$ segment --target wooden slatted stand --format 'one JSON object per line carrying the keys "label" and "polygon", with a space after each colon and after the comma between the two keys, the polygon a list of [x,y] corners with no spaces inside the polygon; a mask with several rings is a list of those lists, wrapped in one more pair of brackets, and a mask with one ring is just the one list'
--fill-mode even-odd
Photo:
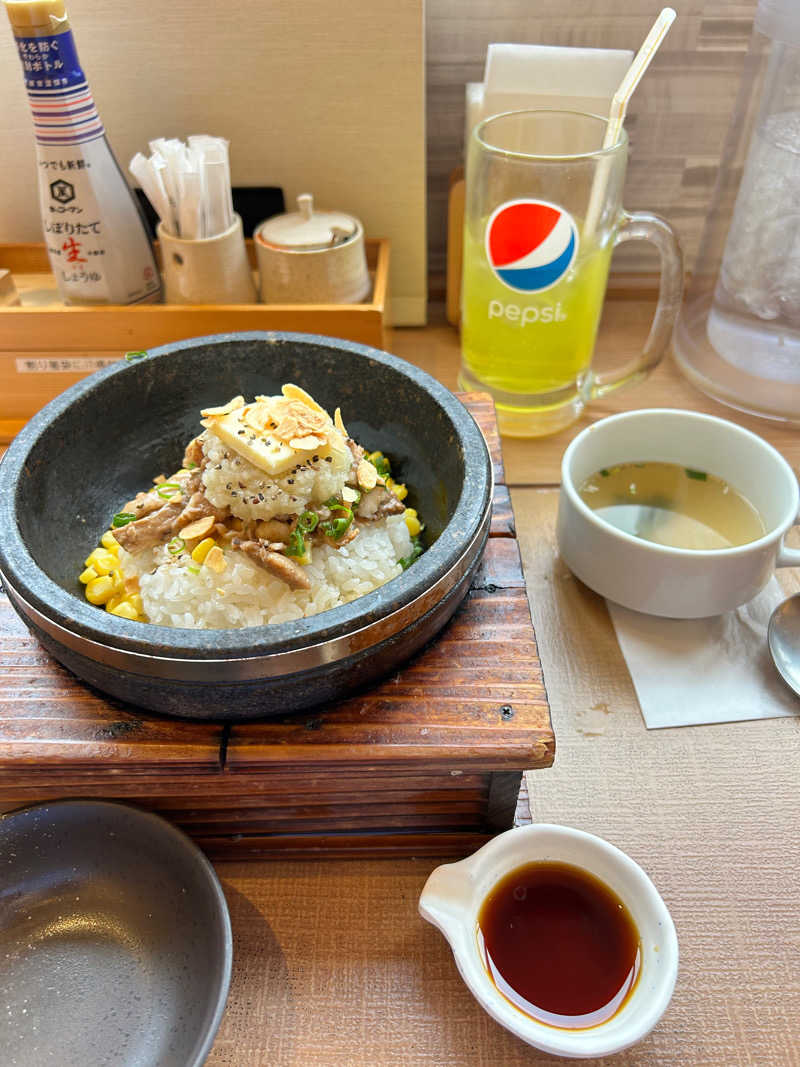
{"label": "wooden slatted stand", "polygon": [[528,603],[491,400],[482,394],[461,396],[485,434],[493,456],[496,484],[492,530],[484,558],[465,602],[438,638],[380,685],[346,700],[281,719],[231,725],[171,720],[107,698],[79,682],[40,648],[0,593],[0,812],[57,797],[90,796],[128,801],[159,812],[183,828],[214,858],[243,858],[287,856],[462,855],[514,822],[522,770],[548,767],[554,758],[554,739]]}

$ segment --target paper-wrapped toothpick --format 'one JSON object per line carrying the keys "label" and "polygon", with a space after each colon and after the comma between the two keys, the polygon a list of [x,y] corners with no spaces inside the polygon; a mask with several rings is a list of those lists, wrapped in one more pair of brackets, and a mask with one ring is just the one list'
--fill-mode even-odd
{"label": "paper-wrapped toothpick", "polygon": [[138,181],[160,219],[164,229],[172,236],[190,240],[212,238],[228,231],[234,220],[228,150],[228,143],[225,139],[204,135],[191,135],[187,145],[177,139],[155,139],[149,143],[151,154],[149,158],[138,152],[131,161],[130,171]]}

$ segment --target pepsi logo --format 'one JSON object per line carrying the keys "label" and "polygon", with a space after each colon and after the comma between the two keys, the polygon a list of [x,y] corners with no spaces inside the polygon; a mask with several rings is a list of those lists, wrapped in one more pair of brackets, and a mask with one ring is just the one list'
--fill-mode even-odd
{"label": "pepsi logo", "polygon": [[572,216],[563,208],[543,200],[518,200],[505,203],[493,212],[487,223],[485,242],[487,256],[491,267],[497,278],[514,291],[525,293],[540,292],[553,286],[565,275],[574,261],[578,248],[578,231]]}

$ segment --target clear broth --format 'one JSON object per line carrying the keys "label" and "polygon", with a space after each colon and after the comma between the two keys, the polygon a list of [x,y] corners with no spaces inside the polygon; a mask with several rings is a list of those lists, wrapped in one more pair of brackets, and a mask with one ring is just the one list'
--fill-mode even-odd
{"label": "clear broth", "polygon": [[653,543],[682,549],[703,550],[722,549],[747,544],[765,535],[765,525],[758,511],[743,495],[719,477],[671,463],[647,462],[622,464],[599,470],[582,484],[578,491],[585,504],[611,525],[629,534]]}

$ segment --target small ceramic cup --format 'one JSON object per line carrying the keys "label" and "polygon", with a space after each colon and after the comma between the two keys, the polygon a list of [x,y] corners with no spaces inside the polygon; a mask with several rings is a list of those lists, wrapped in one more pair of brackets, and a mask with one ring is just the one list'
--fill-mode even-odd
{"label": "small ceramic cup", "polygon": [[190,240],[173,236],[159,223],[157,233],[162,255],[162,265],[165,287],[165,304],[254,304],[257,300],[257,293],[247,254],[240,217],[236,214],[233,224],[223,233],[211,238]]}
{"label": "small ceramic cup", "polygon": [[[502,832],[466,860],[437,867],[428,878],[419,901],[420,915],[439,928],[450,943],[459,972],[473,995],[494,1019],[528,1044],[554,1055],[575,1058],[605,1057],[639,1041],[656,1025],[670,1001],[677,975],[678,945],[674,924],[663,900],[647,875],[629,856],[599,837],[565,826],[536,824]],[[563,1029],[542,1023],[517,1008],[497,989],[484,964],[478,942],[478,916],[482,903],[495,885],[511,870],[535,861],[563,862],[584,869],[611,888],[627,908],[640,934],[641,970],[632,991],[616,1013],[603,1023],[581,1030]]]}
{"label": "small ceramic cup", "polygon": [[[671,409],[644,409],[603,418],[579,433],[563,455],[556,538],[562,559],[579,579],[601,595],[628,608],[653,615],[675,618],[698,618],[720,614],[748,602],[767,584],[776,567],[800,566],[800,551],[784,547],[784,536],[798,519],[800,493],[796,476],[784,458],[762,438],[735,424],[707,414]],[[622,462],[669,462],[718,476],[745,496],[761,515],[767,533],[757,540],[740,546],[713,550],[680,549],[651,543],[617,529],[598,516],[582,500],[578,491],[584,481],[599,470]]]}

